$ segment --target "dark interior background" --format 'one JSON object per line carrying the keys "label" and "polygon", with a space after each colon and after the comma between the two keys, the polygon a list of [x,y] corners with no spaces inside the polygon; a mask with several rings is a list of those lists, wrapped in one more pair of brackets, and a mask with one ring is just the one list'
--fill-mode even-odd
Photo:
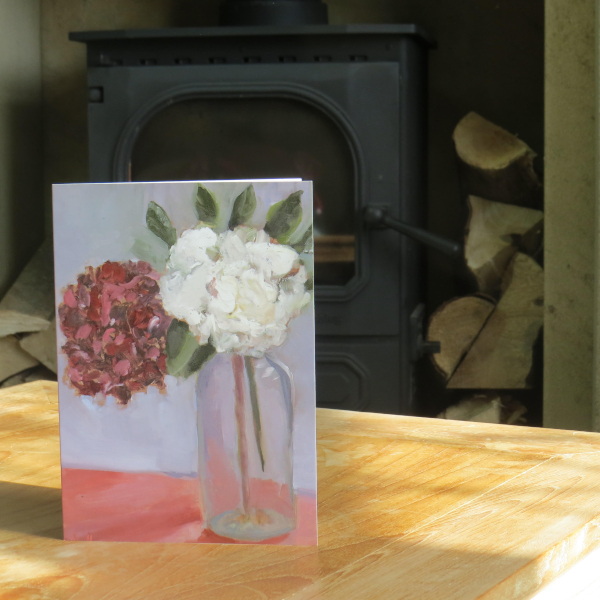
{"label": "dark interior background", "polygon": [[[330,23],[389,23],[412,22],[421,25],[437,40],[437,48],[430,52],[429,79],[429,154],[428,228],[433,232],[458,240],[462,239],[466,215],[465,199],[461,196],[451,135],[455,126],[466,113],[473,110],[523,139],[540,155],[543,150],[544,32],[544,0],[387,0],[329,0]],[[86,181],[87,175],[85,47],[67,40],[68,31],[82,30],[216,25],[219,0],[53,0],[42,3],[42,46],[44,113],[44,155],[47,231],[50,227],[50,183]],[[433,252],[428,252],[426,301],[429,314],[447,299],[471,291],[462,271],[448,259]],[[428,412],[435,412],[439,406],[430,406]],[[542,171],[541,156],[537,166]]]}

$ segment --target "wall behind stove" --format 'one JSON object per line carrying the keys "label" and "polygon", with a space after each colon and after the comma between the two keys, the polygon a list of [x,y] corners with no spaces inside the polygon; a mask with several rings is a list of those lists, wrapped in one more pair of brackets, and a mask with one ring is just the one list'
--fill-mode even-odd
{"label": "wall behind stove", "polygon": [[0,2],[0,299],[41,242],[43,234],[43,211],[41,169],[42,147],[41,100],[40,9],[38,0],[21,0],[9,2]]}
{"label": "wall behind stove", "polygon": [[[87,111],[86,60],[85,45],[68,41],[68,34],[72,31],[135,28],[156,28],[177,25],[185,25],[185,18],[178,16],[185,3],[168,0],[42,0],[42,50],[44,142],[44,181],[46,196],[46,209],[49,216],[51,208],[51,183],[83,182],[87,180],[88,164],[87,141]],[[206,12],[209,22],[216,22],[216,15]]]}

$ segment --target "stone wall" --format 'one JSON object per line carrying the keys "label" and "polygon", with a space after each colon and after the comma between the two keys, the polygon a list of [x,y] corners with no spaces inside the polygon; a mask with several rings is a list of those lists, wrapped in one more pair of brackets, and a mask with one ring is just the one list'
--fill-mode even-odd
{"label": "stone wall", "polygon": [[545,109],[546,120],[545,179],[545,326],[544,425],[548,427],[585,430],[592,430],[593,378],[594,284],[597,270],[594,259],[596,188],[596,148],[595,4],[594,0],[546,0],[546,54]]}

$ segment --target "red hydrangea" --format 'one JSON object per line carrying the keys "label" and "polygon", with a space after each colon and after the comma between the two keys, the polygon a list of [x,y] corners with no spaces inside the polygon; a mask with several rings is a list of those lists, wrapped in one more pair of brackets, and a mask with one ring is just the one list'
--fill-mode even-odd
{"label": "red hydrangea", "polygon": [[69,359],[65,377],[80,394],[102,398],[111,394],[122,404],[127,404],[133,393],[145,391],[151,385],[164,390],[164,375],[166,371],[166,333],[172,319],[165,314],[159,295],[158,275],[147,262],[130,262],[123,263],[107,261],[98,268],[88,267],[77,279],[77,283],[68,286],[58,310],[61,329],[67,339],[62,348]]}

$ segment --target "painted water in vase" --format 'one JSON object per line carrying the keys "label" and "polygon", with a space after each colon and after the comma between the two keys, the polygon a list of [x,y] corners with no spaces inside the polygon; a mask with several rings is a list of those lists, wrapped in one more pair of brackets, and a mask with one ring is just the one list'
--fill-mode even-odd
{"label": "painted water in vase", "polygon": [[199,373],[197,393],[199,444],[199,473],[202,484],[206,525],[214,533],[228,538],[257,541],[282,536],[296,528],[295,499],[293,484],[293,388],[291,372],[283,363],[267,355],[260,358],[220,355],[211,360],[211,368]]}

